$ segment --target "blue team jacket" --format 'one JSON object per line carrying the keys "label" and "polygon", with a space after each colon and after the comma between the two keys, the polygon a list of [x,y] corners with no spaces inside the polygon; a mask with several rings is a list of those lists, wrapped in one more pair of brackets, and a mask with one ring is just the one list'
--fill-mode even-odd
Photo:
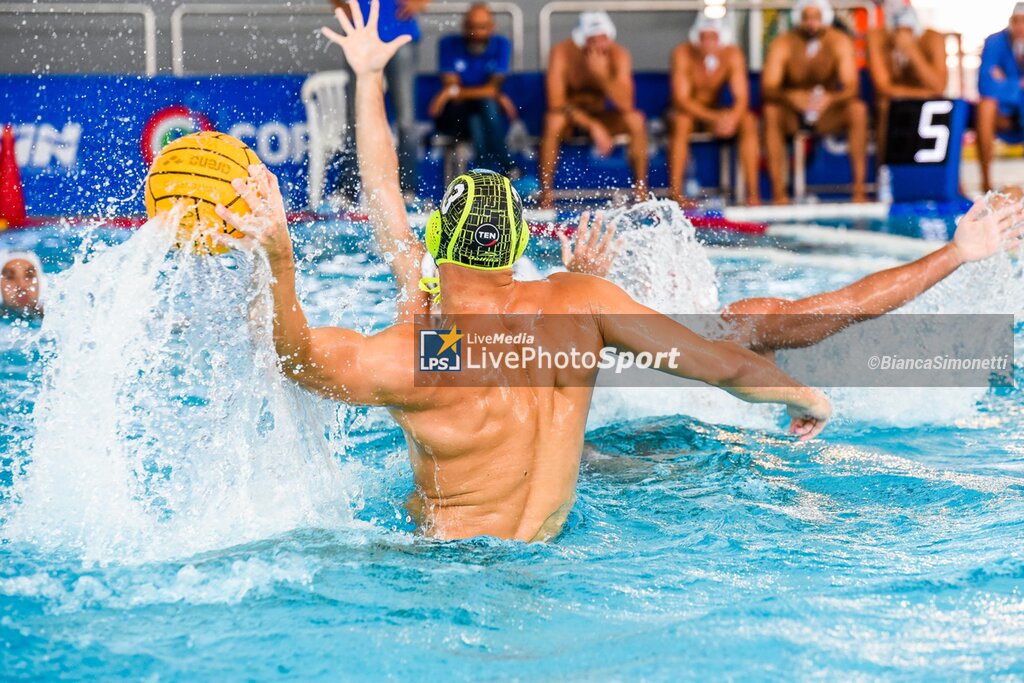
{"label": "blue team jacket", "polygon": [[[985,40],[979,72],[979,94],[983,97],[995,99],[1001,104],[1021,105],[1022,93],[1020,85],[1021,74],[1014,56],[1009,29],[991,35]],[[991,72],[997,67],[1005,73],[1005,80],[997,80]]]}

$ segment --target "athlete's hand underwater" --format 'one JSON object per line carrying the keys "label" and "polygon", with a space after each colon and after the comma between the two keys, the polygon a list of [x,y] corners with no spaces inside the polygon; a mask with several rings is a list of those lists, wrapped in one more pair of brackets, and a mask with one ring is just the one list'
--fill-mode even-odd
{"label": "athlete's hand underwater", "polygon": [[335,10],[335,15],[342,30],[341,34],[326,26],[321,28],[322,35],[342,47],[349,66],[356,76],[382,72],[385,66],[397,50],[412,39],[409,35],[400,36],[386,43],[380,39],[378,31],[379,4],[378,0],[371,1],[369,15],[365,22],[357,0],[349,0],[351,18],[340,8]]}
{"label": "athlete's hand underwater", "polygon": [[283,199],[276,176],[263,164],[249,166],[249,178],[232,180],[232,186],[250,208],[250,214],[240,215],[219,204],[215,209],[217,215],[230,225],[243,233],[243,237],[234,237],[219,233],[213,236],[215,242],[227,247],[251,251],[259,244],[265,251],[273,270],[293,264],[293,254]]}

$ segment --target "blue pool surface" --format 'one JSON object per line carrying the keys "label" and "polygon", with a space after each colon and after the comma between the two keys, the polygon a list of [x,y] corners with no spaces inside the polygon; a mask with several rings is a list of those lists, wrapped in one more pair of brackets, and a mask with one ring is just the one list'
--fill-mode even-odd
{"label": "blue pool surface", "polygon": [[[770,411],[750,423],[732,410],[720,420],[688,418],[685,395],[658,414],[627,403],[590,429],[577,506],[564,533],[553,543],[531,545],[487,539],[445,543],[414,536],[402,506],[412,484],[401,433],[378,413],[351,411],[337,459],[349,466],[350,518],[334,525],[303,524],[195,553],[144,559],[83,554],[78,547],[40,544],[0,527],[0,678],[7,680],[341,680],[450,678],[456,680],[671,680],[705,678],[939,679],[1024,677],[1024,409],[1018,390],[973,395],[866,391],[855,403],[837,404],[837,418],[820,440],[800,445],[782,434],[782,414]],[[799,240],[764,238],[712,253],[722,303],[754,295],[803,296],[841,285],[906,257],[885,247],[809,245]],[[364,254],[366,235],[358,227],[318,224],[296,228],[303,295],[313,324],[385,325],[393,292],[385,266]],[[10,513],[13,471],[30,463],[36,431],[32,416],[44,360],[53,346],[32,325],[0,328],[0,509]],[[125,240],[130,233],[49,228],[1,237],[6,244],[38,249],[50,274],[69,268],[76,255]],[[542,264],[552,265],[556,249],[536,239],[531,254]],[[955,281],[942,296],[957,296]]]}

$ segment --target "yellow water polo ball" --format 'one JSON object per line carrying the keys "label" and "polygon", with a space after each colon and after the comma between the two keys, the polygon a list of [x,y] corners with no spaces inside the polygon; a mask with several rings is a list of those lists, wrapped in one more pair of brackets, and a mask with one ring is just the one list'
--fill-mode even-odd
{"label": "yellow water polo ball", "polygon": [[229,135],[213,131],[203,131],[178,138],[167,144],[153,162],[145,182],[145,200],[147,213],[150,218],[173,207],[177,202],[184,202],[188,208],[179,225],[177,246],[181,247],[191,244],[197,253],[225,254],[227,249],[211,242],[209,235],[217,231],[234,236],[241,236],[240,232],[217,216],[214,210],[217,204],[223,204],[239,215],[247,214],[251,210],[230,184],[235,178],[247,178],[249,165],[261,163],[257,155],[242,141]]}

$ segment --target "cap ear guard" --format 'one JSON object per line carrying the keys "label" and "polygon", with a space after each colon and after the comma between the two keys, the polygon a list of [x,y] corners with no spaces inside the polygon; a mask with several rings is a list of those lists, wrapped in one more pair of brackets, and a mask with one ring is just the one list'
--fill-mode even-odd
{"label": "cap ear guard", "polygon": [[426,229],[425,236],[425,242],[429,253],[436,261],[440,247],[442,227],[442,217],[440,211],[436,210],[431,213]]}
{"label": "cap ear guard", "polygon": [[513,262],[517,261],[524,253],[528,245],[530,238],[530,231],[525,219],[520,219],[520,234],[518,237],[518,245],[513,260]]}

